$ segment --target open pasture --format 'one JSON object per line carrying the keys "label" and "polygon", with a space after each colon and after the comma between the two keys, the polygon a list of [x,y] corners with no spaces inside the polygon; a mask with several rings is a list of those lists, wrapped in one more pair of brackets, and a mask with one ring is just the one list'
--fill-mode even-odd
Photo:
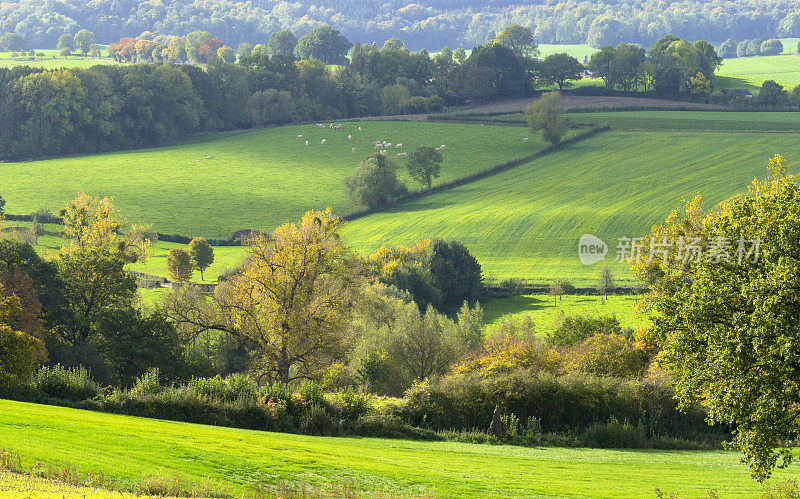
{"label": "open pasture", "polygon": [[12,52],[4,52],[0,51],[0,68],[9,68],[17,66],[27,66],[47,69],[76,68],[88,68],[99,64],[110,65],[119,63],[108,57],[94,57],[88,56],[84,57],[76,54],[65,56],[61,55],[59,50],[51,49],[36,49],[34,53],[43,53],[45,56],[36,56],[32,60],[27,57],[11,58]]}
{"label": "open pasture", "polygon": [[715,89],[730,88],[747,88],[756,93],[764,81],[773,80],[782,85],[790,91],[800,83],[800,58],[796,55],[785,55],[748,57],[725,59],[722,65],[717,71],[712,82]]}
{"label": "open pasture", "polygon": [[701,193],[708,207],[736,193],[744,191],[752,179],[765,173],[768,158],[775,154],[783,154],[792,166],[800,163],[800,145],[795,134],[674,132],[660,133],[609,132],[571,146],[508,171],[351,222],[344,228],[346,242],[367,254],[383,244],[408,245],[424,237],[451,237],[463,241],[483,266],[485,274],[491,278],[522,277],[544,283],[555,278],[572,279],[576,285],[593,283],[599,270],[598,266],[583,266],[577,258],[577,240],[584,234],[595,234],[609,246],[608,260],[620,283],[632,282],[633,277],[627,265],[613,263],[618,237],[644,237],[653,224],[662,220],[682,200]]}
{"label": "open pasture", "polygon": [[[20,452],[23,468],[39,461],[55,466],[72,465],[82,472],[102,473],[107,478],[129,488],[144,477],[179,475],[186,483],[209,483],[219,488],[228,488],[236,497],[252,486],[274,486],[282,480],[296,480],[327,488],[339,484],[367,494],[380,493],[447,497],[460,496],[501,496],[632,497],[653,496],[655,489],[685,497],[701,497],[713,488],[721,497],[754,497],[761,489],[749,476],[737,453],[720,451],[599,450],[580,448],[531,448],[445,442],[429,442],[365,438],[311,437],[153,420],[2,400],[0,404],[0,446]],[[776,471],[773,481],[798,477],[795,467]]]}
{"label": "open pasture", "polygon": [[[592,125],[609,124],[612,128],[624,130],[671,131],[684,130],[713,131],[719,132],[740,131],[744,132],[751,131],[757,132],[766,131],[800,131],[800,113],[792,112],[725,112],[703,111],[632,111],[573,113],[568,116],[572,123]],[[525,118],[521,115],[507,115],[509,120],[516,118],[518,120]]]}
{"label": "open pasture", "polygon": [[623,328],[637,328],[649,324],[647,317],[638,315],[635,308],[640,296],[632,295],[609,295],[604,304],[600,296],[590,295],[564,295],[555,302],[553,296],[542,294],[494,299],[482,304],[487,332],[506,318],[520,320],[525,316],[529,316],[534,325],[537,335],[543,335],[550,332],[560,309],[567,316],[583,315],[588,316],[615,316]]}
{"label": "open pasture", "polygon": [[[531,154],[544,146],[538,138],[521,142],[530,133],[524,128],[415,122],[344,122],[340,131],[316,128],[313,124],[282,127],[223,135],[218,139],[170,147],[28,162],[0,163],[0,183],[8,214],[30,213],[43,207],[56,211],[77,193],[83,191],[96,196],[113,196],[117,206],[131,221],[152,223],[158,232],[224,238],[239,229],[257,228],[271,231],[283,222],[296,220],[307,210],[331,206],[338,215],[358,209],[347,197],[342,182],[366,155],[376,152],[373,141],[380,140],[404,144],[402,149],[392,147],[388,154],[409,153],[419,144],[446,145],[441,181],[451,180],[484,170],[496,164]],[[399,178],[408,179],[404,159],[398,161]],[[408,187],[415,189],[417,184],[407,181]]]}

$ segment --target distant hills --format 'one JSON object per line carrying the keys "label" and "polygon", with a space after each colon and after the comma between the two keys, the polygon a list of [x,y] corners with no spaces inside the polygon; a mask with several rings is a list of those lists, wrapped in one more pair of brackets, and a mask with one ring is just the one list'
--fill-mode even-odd
{"label": "distant hills", "polygon": [[424,48],[434,52],[444,46],[470,48],[491,39],[504,25],[514,22],[532,27],[540,43],[588,43],[594,47],[626,41],[648,45],[665,34],[717,42],[727,39],[763,38],[800,36],[800,15],[793,0],[690,0],[680,2],[660,2],[653,0],[571,0],[562,2],[521,0],[431,0],[415,2],[411,0],[299,0],[295,1],[255,0],[244,2],[224,0],[19,0],[0,3],[0,33],[15,32],[24,37],[29,48],[54,47],[61,33],[73,34],[84,28],[94,32],[99,43],[107,43],[123,37],[152,36],[160,34],[184,35],[196,29],[206,30],[233,47],[242,42],[263,43],[270,32],[288,28],[300,36],[318,24],[330,24],[350,39],[381,44],[390,37],[400,37],[412,51]]}

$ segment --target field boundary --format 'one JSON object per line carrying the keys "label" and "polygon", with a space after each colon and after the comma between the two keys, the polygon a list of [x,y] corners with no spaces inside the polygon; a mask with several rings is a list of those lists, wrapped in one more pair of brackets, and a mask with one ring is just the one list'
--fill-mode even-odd
{"label": "field boundary", "polygon": [[344,221],[351,221],[398,207],[405,203],[447,190],[474,182],[530,162],[571,145],[593,137],[603,132],[612,129],[607,125],[598,126],[577,134],[559,143],[547,146],[533,154],[520,158],[501,163],[482,171],[447,182],[442,183],[430,188],[412,192],[403,197],[393,204],[382,208],[368,209],[352,212],[341,217]]}

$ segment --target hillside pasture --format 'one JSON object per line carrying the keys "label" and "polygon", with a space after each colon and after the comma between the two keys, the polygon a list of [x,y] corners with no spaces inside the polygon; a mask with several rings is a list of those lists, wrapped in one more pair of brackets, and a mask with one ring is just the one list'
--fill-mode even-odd
{"label": "hillside pasture", "polygon": [[537,335],[544,335],[551,331],[559,312],[563,311],[566,316],[582,315],[587,316],[615,316],[623,328],[637,328],[649,324],[649,319],[637,313],[636,306],[640,296],[632,295],[617,295],[609,296],[604,302],[601,296],[591,295],[563,295],[556,302],[553,296],[543,294],[493,299],[482,305],[487,331],[490,331],[505,319],[520,320],[525,316],[529,316],[534,325]]}
{"label": "hillside pasture", "polygon": [[406,245],[425,237],[455,238],[463,241],[481,263],[488,278],[521,277],[543,283],[555,278],[571,279],[577,284],[593,284],[599,270],[597,266],[582,266],[577,257],[577,243],[582,234],[593,234],[605,241],[610,250],[607,258],[620,283],[632,283],[633,277],[627,265],[612,263],[618,238],[645,236],[653,223],[663,220],[682,199],[701,194],[709,207],[738,192],[742,192],[754,177],[764,175],[769,156],[780,153],[793,165],[800,163],[800,145],[795,134],[671,132],[640,133],[615,131],[576,144],[508,171],[348,223],[344,231],[346,241],[362,252],[369,253],[383,244]]}
{"label": "hillside pasture", "polygon": [[110,65],[115,65],[119,63],[108,57],[94,57],[88,56],[84,57],[76,54],[65,56],[61,55],[59,50],[51,49],[36,49],[35,53],[44,53],[44,56],[37,56],[31,59],[26,56],[16,58],[12,58],[12,52],[4,52],[0,51],[0,68],[9,68],[17,66],[28,66],[36,68],[51,69],[74,68],[88,68],[99,64]]}
{"label": "hillside pasture", "polygon": [[[279,127],[233,134],[222,134],[216,139],[170,147],[27,162],[0,163],[0,180],[7,213],[25,214],[45,207],[55,212],[77,193],[83,191],[94,196],[113,196],[116,205],[132,222],[150,222],[158,232],[210,238],[226,238],[236,230],[254,228],[270,231],[282,223],[297,220],[305,211],[331,206],[338,215],[358,209],[347,197],[342,183],[364,157],[376,151],[373,140],[384,140],[405,145],[402,149],[393,148],[387,153],[411,152],[418,144],[446,145],[441,181],[451,180],[487,169],[499,163],[532,154],[545,145],[533,136],[526,144],[521,140],[530,134],[523,128],[438,123],[369,121],[342,123],[342,130],[318,129],[313,124]],[[419,185],[408,180],[404,159],[399,159],[398,175],[414,190]]]}
{"label": "hillside pasture", "polygon": [[[603,112],[573,113],[568,116],[572,123],[595,126],[608,123],[614,129],[625,130],[667,131],[688,130],[725,132],[734,131],[752,131],[757,132],[774,131],[793,132],[800,131],[800,113],[792,112],[724,112],[702,111],[622,111],[618,112]],[[522,114],[506,115],[508,120],[520,120],[525,118]]]}
{"label": "hillside pasture", "polygon": [[[71,465],[83,473],[98,473],[128,489],[145,477],[181,477],[184,483],[209,484],[239,498],[243,491],[256,487],[271,488],[284,481],[300,481],[324,490],[340,486],[369,495],[382,493],[395,495],[512,497],[533,496],[615,497],[620,498],[651,496],[656,489],[683,497],[700,497],[713,489],[722,497],[754,497],[760,490],[734,452],[712,451],[606,450],[578,448],[532,448],[490,445],[363,438],[315,437],[206,426],[114,415],[57,407],[0,400],[0,446],[20,452],[23,469],[38,461],[55,466]],[[774,481],[798,477],[795,467],[774,472]]]}
{"label": "hillside pasture", "polygon": [[791,91],[796,85],[800,84],[800,58],[796,55],[787,55],[746,57],[729,59],[725,59],[721,67],[717,70],[712,82],[714,89],[733,88],[748,88],[756,94],[765,80],[773,80],[782,85],[787,89]]}

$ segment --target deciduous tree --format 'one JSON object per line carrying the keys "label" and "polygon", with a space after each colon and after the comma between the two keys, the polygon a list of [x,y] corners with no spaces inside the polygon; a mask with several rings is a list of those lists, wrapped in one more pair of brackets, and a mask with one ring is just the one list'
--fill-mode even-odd
{"label": "deciduous tree", "polygon": [[207,241],[207,240],[201,237],[196,237],[189,243],[189,253],[195,268],[199,270],[201,274],[201,280],[204,280],[203,273],[214,261],[214,249]]}
{"label": "deciduous tree", "polygon": [[407,169],[411,178],[421,183],[431,189],[433,179],[440,177],[440,167],[443,160],[442,152],[430,146],[420,145],[410,154],[407,164]]}
{"label": "deciduous tree", "polygon": [[567,120],[562,116],[563,110],[561,103],[561,94],[558,92],[547,92],[527,106],[525,113],[529,129],[533,132],[542,131],[543,138],[548,142],[555,144],[560,142],[567,130]]}
{"label": "deciduous tree", "polygon": [[189,252],[180,248],[171,248],[167,260],[167,269],[172,279],[183,282],[190,281],[194,270],[194,265]]}

